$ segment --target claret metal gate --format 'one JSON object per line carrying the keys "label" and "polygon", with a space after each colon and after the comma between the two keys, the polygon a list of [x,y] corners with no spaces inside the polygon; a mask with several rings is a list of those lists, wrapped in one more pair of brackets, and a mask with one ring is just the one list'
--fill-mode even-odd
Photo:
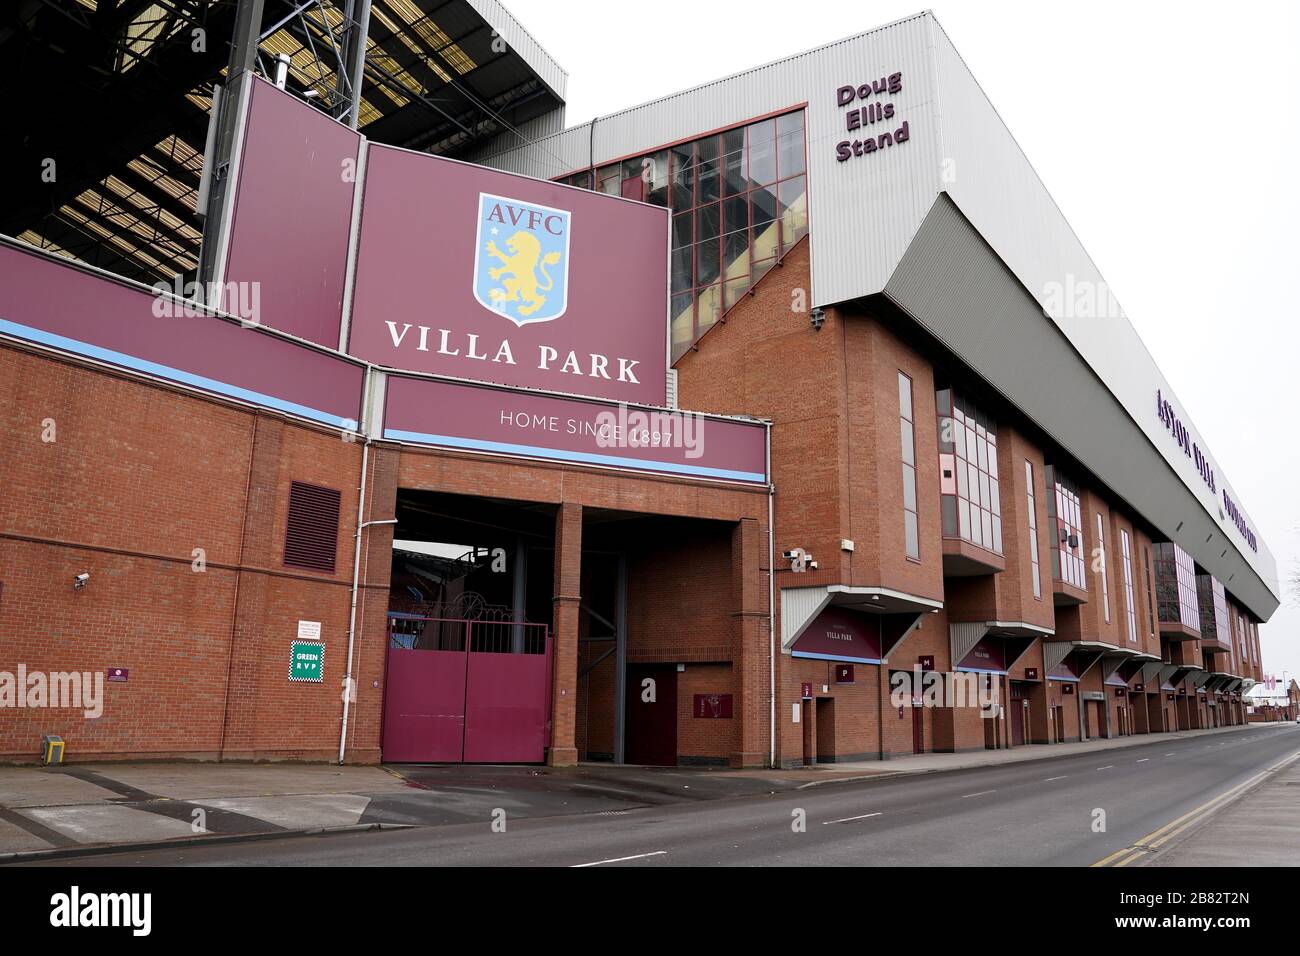
{"label": "claret metal gate", "polygon": [[550,732],[550,695],[552,643],[548,625],[507,620],[448,618],[393,612],[389,614],[389,637],[382,745],[383,760],[393,762],[543,763]]}

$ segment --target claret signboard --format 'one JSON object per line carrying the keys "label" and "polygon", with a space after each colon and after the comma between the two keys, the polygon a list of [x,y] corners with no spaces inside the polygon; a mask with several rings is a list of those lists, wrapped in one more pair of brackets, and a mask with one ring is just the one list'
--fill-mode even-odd
{"label": "claret signboard", "polygon": [[368,149],[348,347],[354,356],[386,367],[656,406],[667,404],[668,211],[663,208],[374,143]]}

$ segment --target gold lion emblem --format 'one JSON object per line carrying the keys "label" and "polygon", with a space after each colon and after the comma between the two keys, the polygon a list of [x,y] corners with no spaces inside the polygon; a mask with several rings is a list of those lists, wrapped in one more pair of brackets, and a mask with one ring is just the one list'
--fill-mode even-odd
{"label": "gold lion emblem", "polygon": [[489,289],[489,297],[496,306],[512,302],[522,302],[517,311],[520,316],[530,316],[545,304],[547,298],[543,293],[552,290],[553,281],[545,267],[558,265],[562,257],[559,251],[542,256],[540,241],[531,233],[520,230],[504,242],[509,254],[501,251],[494,241],[489,240],[486,245],[486,252],[501,262],[500,266],[487,269],[492,281],[502,281],[500,287]]}

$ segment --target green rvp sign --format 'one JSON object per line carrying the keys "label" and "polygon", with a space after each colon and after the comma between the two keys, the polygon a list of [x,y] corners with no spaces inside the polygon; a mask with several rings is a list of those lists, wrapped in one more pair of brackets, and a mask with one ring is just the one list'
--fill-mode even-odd
{"label": "green rvp sign", "polygon": [[316,642],[296,641],[291,643],[291,656],[288,679],[291,681],[319,683],[323,681],[323,666],[324,644]]}

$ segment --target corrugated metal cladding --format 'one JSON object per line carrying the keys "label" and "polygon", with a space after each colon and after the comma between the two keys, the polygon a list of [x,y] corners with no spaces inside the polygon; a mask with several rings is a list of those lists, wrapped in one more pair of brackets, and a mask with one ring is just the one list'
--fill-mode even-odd
{"label": "corrugated metal cladding", "polygon": [[[1126,409],[1136,424],[1220,528],[1276,596],[1280,594],[1275,560],[1260,537],[1258,552],[1252,551],[1234,525],[1218,518],[1223,504],[1203,480],[1195,463],[1167,433],[1155,410],[1157,390],[1170,400],[1214,470],[1219,494],[1225,489],[1239,508],[1242,502],[1228,482],[1225,468],[1216,463],[1138,334],[1110,294],[1099,271],[938,22],[934,22],[935,49],[945,160],[942,185],[962,212],[1060,328],[1068,340]],[[1092,296],[1092,308],[1076,298],[1076,294]],[[1260,527],[1246,518],[1259,537]]]}
{"label": "corrugated metal cladding", "polygon": [[949,625],[950,647],[950,659],[954,668],[966,658],[989,630],[988,625],[984,623],[976,623],[956,622]]}
{"label": "corrugated metal cladding", "polygon": [[829,588],[823,587],[783,588],[780,593],[781,625],[781,651],[788,651],[798,637],[812,620],[830,601]]}
{"label": "corrugated metal cladding", "polygon": [[284,565],[332,573],[335,569],[341,495],[340,491],[295,481],[291,483],[284,554]]}
{"label": "corrugated metal cladding", "polygon": [[1170,479],[1170,466],[1116,398],[1078,357],[1061,331],[1044,316],[1038,304],[947,196],[939,198],[888,284],[884,293],[1079,461],[1129,506],[1182,546],[1256,615],[1266,620],[1279,605],[1274,588],[1256,572],[1230,540],[1238,531],[1226,522],[1219,526],[1184,483]]}
{"label": "corrugated metal cladding", "polygon": [[510,50],[519,55],[562,102],[567,97],[567,73],[523,27],[503,5],[495,0],[468,0],[470,6],[494,29]]}
{"label": "corrugated metal cladding", "polygon": [[[934,98],[930,16],[920,15],[624,111],[569,130],[523,147],[508,133],[470,159],[486,165],[546,179],[649,151],[660,146],[806,103],[809,197],[813,271],[811,295],[816,304],[838,301],[880,289],[934,200],[940,154]],[[845,131],[845,109],[836,105],[837,88],[873,82],[901,71],[902,91],[890,97],[898,111],[895,121],[872,127],[874,132],[893,131],[906,119],[911,140],[873,155],[837,162],[835,144],[855,137]]]}
{"label": "corrugated metal cladding", "polygon": [[[504,135],[476,156],[475,162],[546,179],[633,155],[806,102],[813,304],[825,305],[848,301],[883,291],[940,194],[946,192],[1023,287],[1048,312],[1077,354],[1068,358],[1077,373],[1086,374],[1080,355],[1127,411],[1128,426],[1120,432],[1130,444],[1144,436],[1182,485],[1178,497],[1192,496],[1207,520],[1252,569],[1271,597],[1256,604],[1276,606],[1279,591],[1275,561],[1261,538],[1255,553],[1232,524],[1219,518],[1221,502],[1203,481],[1195,464],[1166,433],[1154,410],[1157,389],[1172,402],[1204,454],[1210,454],[1123,311],[1066,315],[1069,290],[1086,287],[1105,295],[1105,282],[938,22],[929,12],[652,102],[519,146],[517,137]],[[840,163],[835,158],[835,143],[867,134],[845,131],[846,108],[836,104],[837,88],[870,82],[901,71],[903,88],[888,99],[896,105],[896,121],[909,121],[910,141]],[[986,334],[1004,320],[996,313],[976,315],[964,311]],[[1241,507],[1222,467],[1210,459],[1218,485]],[[978,373],[995,382],[995,370],[960,352]],[[885,122],[869,129],[876,133],[894,126]],[[1261,528],[1246,516],[1257,537]]]}

